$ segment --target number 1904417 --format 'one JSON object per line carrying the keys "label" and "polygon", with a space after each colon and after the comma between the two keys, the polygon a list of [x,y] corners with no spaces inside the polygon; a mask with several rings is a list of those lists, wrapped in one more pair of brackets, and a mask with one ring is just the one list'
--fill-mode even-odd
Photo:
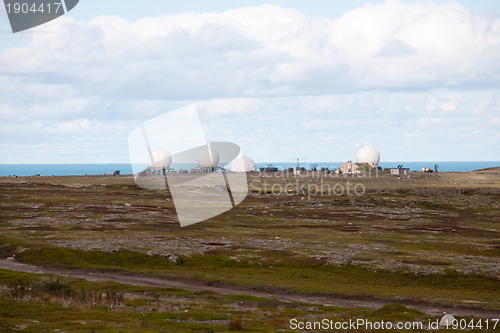
{"label": "number 1904417", "polygon": [[463,319],[458,320],[454,319],[450,322],[445,323],[446,329],[458,330],[475,329],[487,329],[485,330],[491,329],[495,330],[500,320],[498,319],[479,319],[475,320],[473,319],[469,320]]}
{"label": "number 1904417", "polygon": [[36,14],[36,13],[49,14],[58,14],[60,10],[63,10],[61,2],[34,4],[18,2],[14,3],[6,3],[6,9],[8,14],[14,13],[15,14],[27,14],[31,13]]}

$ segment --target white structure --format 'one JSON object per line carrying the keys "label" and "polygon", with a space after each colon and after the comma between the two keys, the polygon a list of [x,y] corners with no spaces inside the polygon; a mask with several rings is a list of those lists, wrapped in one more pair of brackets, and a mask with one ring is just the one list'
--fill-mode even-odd
{"label": "white structure", "polygon": [[446,327],[451,328],[452,324],[452,323],[455,319],[455,317],[451,314],[445,314],[441,319],[439,323],[439,326],[442,327]]}
{"label": "white structure", "polygon": [[256,165],[254,161],[250,158],[246,156],[241,156],[237,158],[232,162],[231,171],[234,172],[252,172],[256,171]]}
{"label": "white structure", "polygon": [[410,169],[408,168],[391,168],[390,171],[391,174],[394,175],[399,175],[408,174],[410,173]]}
{"label": "white structure", "polygon": [[199,150],[197,156],[197,162],[199,166],[199,167],[206,168],[215,168],[218,166],[219,160],[219,156],[218,152],[214,149],[207,146],[205,146]]}
{"label": "white structure", "polygon": [[347,162],[342,164],[336,171],[337,174],[356,174],[360,173],[359,168],[358,170],[358,165],[352,162],[353,161],[349,161]]}
{"label": "white structure", "polygon": [[363,146],[357,153],[357,163],[364,163],[369,165],[373,167],[377,167],[379,162],[380,162],[380,155],[378,151],[375,147],[371,146]]}
{"label": "white structure", "polygon": [[150,156],[148,156],[148,160],[149,168],[152,170],[165,170],[170,168],[172,162],[172,158],[170,153],[166,149],[160,148],[151,151]]}

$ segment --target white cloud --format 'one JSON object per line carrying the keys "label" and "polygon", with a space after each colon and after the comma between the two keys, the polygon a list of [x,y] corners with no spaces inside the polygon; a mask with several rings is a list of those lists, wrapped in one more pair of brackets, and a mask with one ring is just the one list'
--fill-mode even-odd
{"label": "white cloud", "polygon": [[[33,33],[29,44],[12,46],[0,52],[0,139],[16,144],[36,139],[54,143],[77,132],[81,140],[68,141],[79,147],[86,139],[100,149],[81,148],[99,159],[126,160],[125,149],[114,147],[138,124],[161,113],[195,102],[204,114],[211,137],[239,143],[258,160],[273,160],[287,158],[305,151],[319,159],[327,148],[330,160],[349,159],[358,142],[365,141],[380,147],[388,158],[397,159],[425,158],[426,154],[439,157],[449,141],[458,144],[466,137],[470,159],[499,145],[498,112],[500,108],[500,17],[475,15],[466,8],[453,2],[444,3],[388,1],[380,4],[368,4],[345,13],[337,19],[311,18],[300,12],[273,5],[235,9],[220,13],[188,13],[145,18],[132,22],[117,16],[99,16],[88,22],[80,22],[65,16],[49,23],[42,28],[56,33]],[[394,140],[403,140],[408,150],[403,150],[393,145]],[[106,148],[100,142],[107,142],[114,157],[105,154]],[[448,149],[448,159],[454,159],[453,150]]]}
{"label": "white cloud", "polygon": [[49,23],[51,29],[59,32],[54,34],[33,34],[30,46],[8,49],[0,55],[0,69],[3,73],[22,74],[54,74],[72,81],[83,89],[96,93],[111,94],[125,98],[194,98],[281,94],[330,93],[338,91],[375,88],[468,86],[486,82],[498,82],[500,69],[500,20],[474,15],[463,6],[450,2],[443,4],[428,2],[405,3],[395,0],[379,4],[369,4],[346,13],[337,20],[312,19],[296,11],[272,5],[244,8],[218,13],[195,14],[191,13],[141,19],[132,23],[117,16],[100,16],[88,23],[80,22],[64,17]]}
{"label": "white cloud", "polygon": [[394,39],[384,44],[375,56],[384,57],[395,57],[410,54],[415,54],[418,50],[398,39]]}
{"label": "white cloud", "polygon": [[63,123],[58,126],[59,130],[64,133],[64,132],[68,132],[75,133],[75,131],[83,130],[87,130],[91,129],[91,124],[88,120],[84,118],[85,119],[79,119],[74,121],[68,122]]}
{"label": "white cloud", "polygon": [[208,118],[214,118],[222,116],[234,116],[239,117],[243,114],[247,114],[259,110],[261,107],[262,102],[260,100],[249,98],[228,98],[226,99],[218,99],[202,101],[196,103],[197,108],[200,113],[204,116]]}

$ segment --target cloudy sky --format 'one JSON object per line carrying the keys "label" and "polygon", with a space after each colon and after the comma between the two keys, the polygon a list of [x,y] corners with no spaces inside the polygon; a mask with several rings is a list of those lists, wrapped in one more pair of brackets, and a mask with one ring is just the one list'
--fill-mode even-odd
{"label": "cloudy sky", "polygon": [[79,5],[65,16],[26,32],[12,34],[4,6],[0,10],[0,163],[99,163],[128,162],[128,135],[140,124],[162,113],[192,104],[198,107],[208,140],[233,142],[240,145],[244,154],[260,162],[285,162],[301,156],[311,161],[343,161],[355,158],[356,151],[366,143],[379,148],[382,161],[435,161],[500,160],[500,1],[291,1],[170,1],[152,0],[140,2],[81,0]]}

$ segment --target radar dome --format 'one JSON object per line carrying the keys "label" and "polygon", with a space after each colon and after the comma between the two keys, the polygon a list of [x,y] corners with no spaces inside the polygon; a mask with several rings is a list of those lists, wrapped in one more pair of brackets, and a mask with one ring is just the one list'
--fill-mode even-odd
{"label": "radar dome", "polygon": [[151,151],[151,155],[149,157],[148,155],[148,160],[150,168],[155,169],[169,169],[171,165],[172,161],[172,158],[168,150],[162,148],[158,148]]}
{"label": "radar dome", "polygon": [[364,163],[368,164],[372,166],[377,166],[380,161],[380,155],[378,151],[375,147],[371,146],[363,146],[357,153],[357,163]]}
{"label": "radar dome", "polygon": [[197,162],[200,167],[217,167],[217,166],[219,162],[219,156],[218,152],[214,149],[207,146],[205,146],[199,150],[197,156]]}
{"label": "radar dome", "polygon": [[252,172],[256,171],[256,165],[254,161],[250,158],[246,156],[242,156],[237,158],[232,162],[231,171],[234,172]]}

